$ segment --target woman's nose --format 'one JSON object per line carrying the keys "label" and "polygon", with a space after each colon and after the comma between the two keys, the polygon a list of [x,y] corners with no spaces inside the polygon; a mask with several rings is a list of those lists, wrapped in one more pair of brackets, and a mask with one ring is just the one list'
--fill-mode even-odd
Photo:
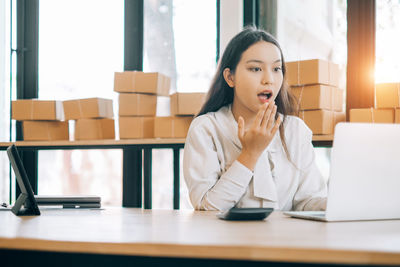
{"label": "woman's nose", "polygon": [[262,80],[262,84],[269,84],[273,83],[273,76],[271,72],[272,71],[266,71],[263,73]]}

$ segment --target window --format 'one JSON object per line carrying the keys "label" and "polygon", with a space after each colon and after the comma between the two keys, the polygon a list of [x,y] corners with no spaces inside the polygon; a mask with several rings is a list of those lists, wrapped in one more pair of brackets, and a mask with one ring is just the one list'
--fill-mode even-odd
{"label": "window", "polygon": [[[11,47],[10,49],[11,13],[11,1],[1,1],[0,4],[0,96],[1,94],[0,103],[0,111],[3,114],[0,118],[0,140],[3,141],[10,141],[10,90],[10,79],[11,75],[10,64],[11,57],[10,55]],[[2,152],[0,155],[0,203],[6,202],[8,203],[10,199],[10,194],[9,163],[8,158],[6,153]]]}
{"label": "window", "polygon": [[306,0],[293,2],[289,0],[278,1],[278,8],[277,37],[283,51],[286,61],[292,61],[312,59],[318,58],[335,62],[341,66],[341,78],[340,87],[345,89],[347,49],[347,41],[346,0],[329,1],[325,0]]}
{"label": "window", "polygon": [[[161,72],[171,77],[171,91],[188,92],[207,92],[216,68],[217,43],[216,20],[216,8],[217,4],[215,0],[190,1],[180,0],[150,0],[144,2],[144,71]],[[153,208],[172,208],[172,191],[173,183],[172,176],[173,172],[171,164],[172,160],[172,151],[162,150],[153,150]],[[157,116],[169,116],[169,101],[167,97],[158,97]],[[180,209],[191,208],[186,186],[181,172],[181,200]],[[183,154],[181,149],[181,159]]]}
{"label": "window", "polygon": [[[299,1],[281,0],[277,2],[278,6],[277,23],[277,38],[282,48],[284,56],[286,61],[294,61],[312,59],[323,59],[339,64],[340,70],[340,75],[339,88],[346,90],[347,38],[347,22],[346,17],[347,5],[347,1],[343,0],[337,0],[333,1],[327,0],[305,0]],[[316,148],[316,162],[326,180],[329,176],[330,158],[330,148]]]}
{"label": "window", "polygon": [[376,5],[376,52],[375,83],[393,82],[400,82],[400,53],[399,49],[400,45],[400,2],[393,0],[377,0]]}
{"label": "window", "polygon": [[[115,119],[117,115],[117,95],[113,90],[113,82],[114,72],[123,70],[124,10],[124,0],[87,0],[83,1],[75,0],[40,0],[39,19],[39,98],[63,100],[92,97],[100,97],[113,99]],[[39,151],[39,194],[95,194],[101,196],[103,205],[122,205],[122,150],[64,150],[62,151]]]}

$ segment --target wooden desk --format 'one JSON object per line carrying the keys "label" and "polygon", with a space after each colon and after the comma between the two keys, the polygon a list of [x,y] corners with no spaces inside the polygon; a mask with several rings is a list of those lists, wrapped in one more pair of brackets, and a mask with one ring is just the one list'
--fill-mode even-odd
{"label": "wooden desk", "polygon": [[128,255],[132,259],[143,257],[149,262],[162,258],[186,259],[185,264],[190,263],[189,259],[228,260],[298,263],[342,264],[379,265],[400,265],[400,220],[325,223],[288,218],[279,212],[275,212],[264,221],[248,222],[230,222],[217,219],[214,212],[206,212],[163,210],[150,210],[119,208],[111,208],[103,210],[42,210],[42,215],[35,217],[16,217],[10,212],[0,210],[0,222],[7,227],[0,227],[0,262],[7,257],[8,250],[17,250],[19,254],[24,250],[70,253],[59,255],[69,259],[63,261],[71,264],[74,253],[82,253],[110,255]]}
{"label": "wooden desk", "polygon": [[[143,189],[144,207],[148,209],[152,208],[152,153],[152,149],[156,149],[166,148],[173,149],[174,183],[173,205],[174,209],[179,209],[179,205],[180,157],[180,149],[184,147],[185,139],[140,139],[118,140],[100,140],[78,141],[19,141],[14,142],[20,151],[26,150],[35,151],[41,150],[74,149],[123,149],[123,201],[122,206],[127,207],[142,207],[142,170],[143,172]],[[29,177],[32,185],[37,185],[38,177],[34,170],[27,173],[35,173]],[[8,142],[0,142],[0,150],[7,150],[5,149],[13,143]]]}

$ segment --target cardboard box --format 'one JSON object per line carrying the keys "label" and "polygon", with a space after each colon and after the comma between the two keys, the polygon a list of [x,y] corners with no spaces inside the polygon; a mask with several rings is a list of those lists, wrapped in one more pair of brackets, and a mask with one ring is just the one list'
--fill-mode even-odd
{"label": "cardboard box", "polygon": [[27,141],[44,141],[65,140],[69,140],[69,134],[68,121],[23,121],[22,125],[23,129],[23,139]]}
{"label": "cardboard box", "polygon": [[400,109],[395,109],[395,123],[400,123]]}
{"label": "cardboard box", "polygon": [[68,100],[63,102],[65,117],[66,120],[74,120],[86,118],[113,118],[113,104],[112,99],[96,98],[89,98],[85,99]]}
{"label": "cardboard box", "polygon": [[343,90],[336,87],[324,85],[308,85],[310,86],[293,87],[291,88],[293,93],[299,102],[300,110],[306,110],[323,109],[339,111],[343,111]]}
{"label": "cardboard box", "polygon": [[154,138],[154,117],[119,117],[119,129],[120,139],[149,138]]}
{"label": "cardboard box", "polygon": [[181,116],[179,117],[155,117],[154,126],[154,137],[163,138],[185,138],[188,130],[193,119],[193,116]]}
{"label": "cardboard box", "polygon": [[75,127],[75,140],[87,140],[110,139],[115,139],[114,119],[102,118],[104,119],[80,119],[76,120]]}
{"label": "cardboard box", "polygon": [[114,91],[118,92],[133,93],[145,93],[154,94],[162,96],[169,96],[170,84],[170,78],[160,73],[147,73],[136,71],[126,71],[124,72],[115,72],[114,81]]}
{"label": "cardboard box", "polygon": [[63,106],[61,101],[49,101],[33,99],[22,99],[20,100],[12,101],[12,119],[21,121],[30,120],[38,120],[57,121],[64,120]]}
{"label": "cardboard box", "polygon": [[200,110],[205,100],[206,94],[204,93],[175,93],[170,96],[170,108],[171,114],[172,116],[177,115],[196,115]]}
{"label": "cardboard box", "polygon": [[378,123],[394,123],[395,119],[395,109],[379,109],[367,108],[364,108],[360,109],[351,109],[349,113],[350,117],[350,122],[357,122]]}
{"label": "cardboard box", "polygon": [[308,111],[301,111],[299,115],[315,135],[322,134],[334,134],[334,128],[337,123],[346,121],[345,112],[338,112],[326,110],[310,110]]}
{"label": "cardboard box", "polygon": [[400,107],[400,83],[383,83],[379,84],[376,84],[375,92],[376,96],[376,108],[391,108]]}
{"label": "cardboard box", "polygon": [[287,77],[288,82],[290,86],[320,84],[331,85],[337,87],[339,86],[339,66],[331,62],[319,59],[312,59],[314,60],[309,60],[289,62],[286,63]]}
{"label": "cardboard box", "polygon": [[129,93],[119,93],[119,116],[156,116],[157,99],[156,95],[143,94]]}

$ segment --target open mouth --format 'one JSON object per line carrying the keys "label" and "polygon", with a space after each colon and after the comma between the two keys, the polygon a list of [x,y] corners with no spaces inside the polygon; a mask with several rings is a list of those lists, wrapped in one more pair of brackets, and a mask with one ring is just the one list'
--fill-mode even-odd
{"label": "open mouth", "polygon": [[268,101],[272,96],[273,95],[272,92],[268,91],[263,91],[265,92],[262,92],[258,94],[257,95],[257,96],[262,103],[268,102]]}

